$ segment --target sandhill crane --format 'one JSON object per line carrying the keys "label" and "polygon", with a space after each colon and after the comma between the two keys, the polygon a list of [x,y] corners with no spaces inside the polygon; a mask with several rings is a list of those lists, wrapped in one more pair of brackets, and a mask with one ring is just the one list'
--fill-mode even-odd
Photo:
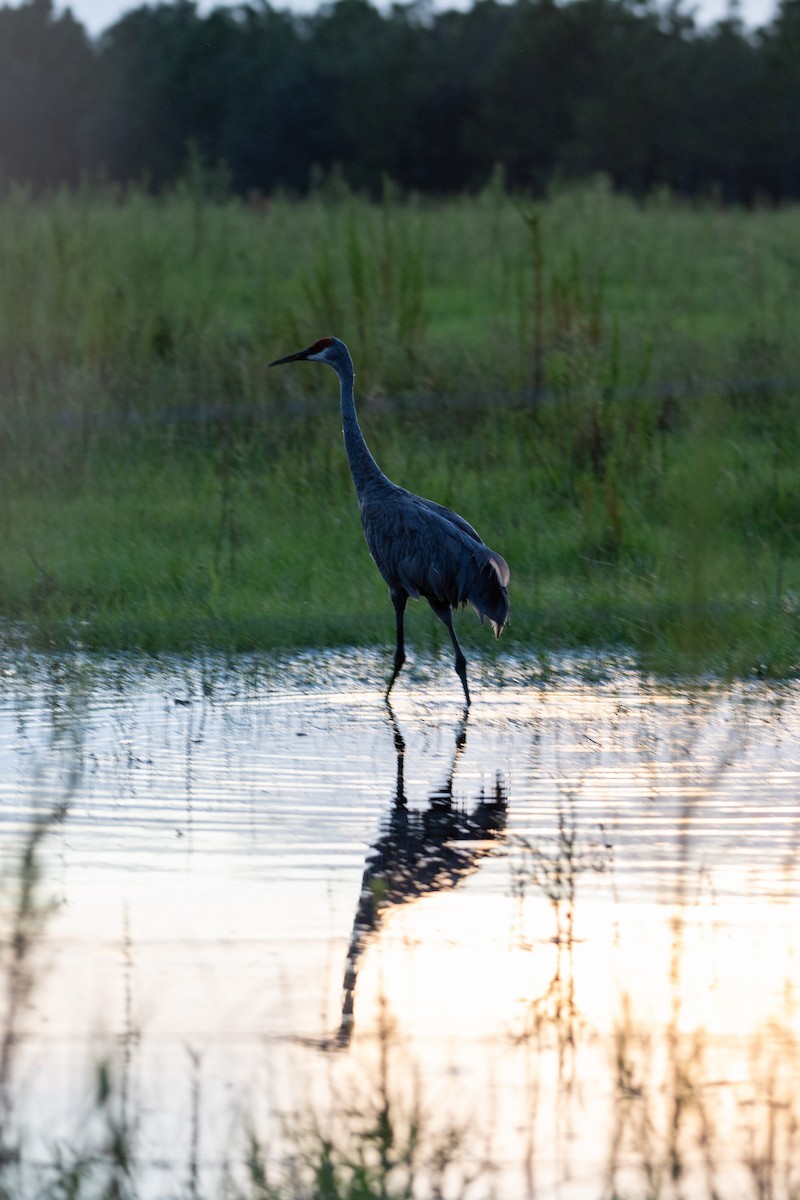
{"label": "sandhill crane", "polygon": [[467,707],[470,701],[465,658],[452,625],[452,609],[470,602],[482,623],[488,618],[498,639],[509,618],[509,602],[506,588],[510,572],[503,557],[487,547],[473,527],[458,514],[392,483],[378,466],[365,441],[357,419],[354,394],[354,367],[349,351],[340,339],[329,337],[318,340],[308,348],[270,362],[271,366],[297,361],[324,362],[333,368],[339,378],[341,415],[345,446],[360,508],[361,522],[368,548],[389,589],[396,615],[396,647],[393,670],[386,692],[387,699],[404,662],[404,613],[408,599],[423,596],[448,630],[455,652],[455,669],[463,686]]}

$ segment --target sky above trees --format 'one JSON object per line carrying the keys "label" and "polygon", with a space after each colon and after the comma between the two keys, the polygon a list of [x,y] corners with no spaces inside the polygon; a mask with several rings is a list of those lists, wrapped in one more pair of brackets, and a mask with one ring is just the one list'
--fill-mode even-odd
{"label": "sky above trees", "polygon": [[[136,5],[136,0],[70,0],[69,4],[59,3],[56,10],[61,13],[67,6],[92,37],[98,35]],[[750,27],[755,28],[771,21],[775,13],[775,0],[739,0],[738,8],[742,21]],[[725,17],[729,11],[730,0],[691,0],[686,6],[688,11],[694,11],[699,23],[707,25]],[[311,12],[319,6],[318,0],[292,0],[280,6],[302,13]],[[439,0],[434,6],[440,10],[450,8],[463,9],[469,6],[469,0]],[[205,0],[198,6],[202,14],[215,6],[212,0]]]}

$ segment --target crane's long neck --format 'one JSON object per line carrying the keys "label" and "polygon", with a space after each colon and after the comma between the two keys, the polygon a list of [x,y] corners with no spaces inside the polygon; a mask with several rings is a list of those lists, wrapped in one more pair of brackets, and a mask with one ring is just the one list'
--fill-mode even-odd
{"label": "crane's long neck", "polygon": [[340,383],[340,406],[345,446],[356,491],[359,496],[371,481],[385,478],[368,448],[357,419],[354,394],[354,374],[352,363],[336,367]]}

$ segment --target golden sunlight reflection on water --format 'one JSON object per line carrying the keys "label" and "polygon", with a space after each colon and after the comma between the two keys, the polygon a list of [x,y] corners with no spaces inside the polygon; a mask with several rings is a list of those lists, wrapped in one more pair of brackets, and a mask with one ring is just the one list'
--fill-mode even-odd
{"label": "golden sunlight reflection on water", "polygon": [[30,814],[69,793],[68,815],[43,839],[42,913],[29,997],[14,1018],[13,1112],[35,1159],[87,1109],[93,1062],[108,1056],[137,1131],[143,1195],[177,1194],[197,1160],[212,1179],[246,1122],[282,1146],[281,1113],[340,1124],[360,1099],[371,1104],[382,1070],[407,1106],[418,1096],[430,1129],[460,1124],[459,1158],[475,1176],[467,1194],[511,1200],[526,1196],[793,1196],[800,1187],[800,892],[800,689],[796,686],[663,686],[618,667],[599,673],[576,660],[542,677],[534,664],[508,659],[477,668],[473,709],[464,715],[446,663],[424,662],[407,676],[390,712],[380,699],[381,656],[342,653],[277,662],[130,664],[46,663],[4,680],[0,692],[0,828],[7,924],[14,892],[8,882]]}

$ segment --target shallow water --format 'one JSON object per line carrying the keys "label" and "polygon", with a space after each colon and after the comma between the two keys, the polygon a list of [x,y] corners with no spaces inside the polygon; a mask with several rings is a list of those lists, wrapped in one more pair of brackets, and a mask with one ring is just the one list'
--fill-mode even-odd
{"label": "shallow water", "polygon": [[[386,656],[346,652],[276,661],[166,663],[50,661],[6,670],[0,689],[0,830],[7,923],[12,921],[15,867],[30,824],[63,800],[67,813],[41,838],[35,950],[22,964],[33,986],[13,1018],[6,1124],[22,1131],[27,1161],[43,1164],[62,1137],[73,1146],[89,1135],[95,1063],[109,1061],[122,1114],[134,1124],[141,1195],[178,1195],[240,1160],[246,1126],[285,1152],[285,1114],[338,1131],[350,1109],[368,1112],[381,1077],[401,1115],[419,1102],[429,1136],[455,1125],[458,1165],[474,1176],[467,1194],[498,1196],[793,1195],[800,1184],[800,886],[800,686],[664,686],[623,667],[564,660],[543,677],[535,663],[506,658],[474,665],[472,709],[466,717],[449,662],[424,661],[401,677],[389,711],[381,698]],[[459,1194],[459,1169],[446,1173],[446,1187]]]}

